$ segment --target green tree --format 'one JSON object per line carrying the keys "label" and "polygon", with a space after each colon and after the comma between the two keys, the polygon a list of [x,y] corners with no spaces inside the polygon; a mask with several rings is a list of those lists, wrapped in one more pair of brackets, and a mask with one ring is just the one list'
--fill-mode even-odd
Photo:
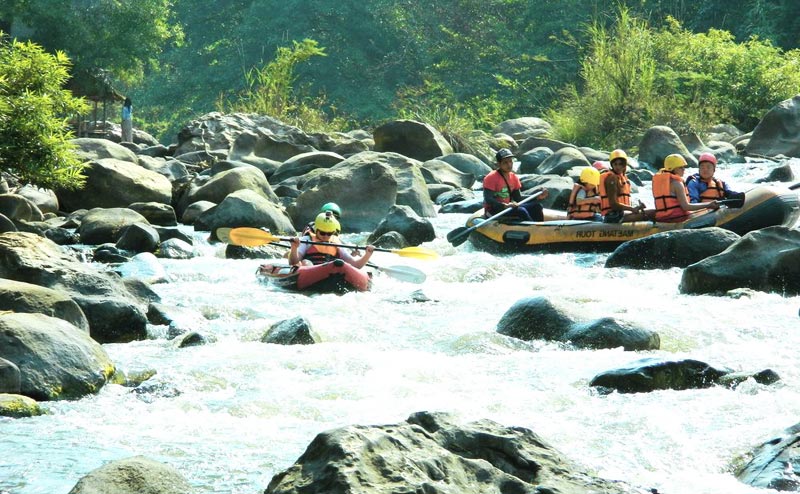
{"label": "green tree", "polygon": [[30,42],[11,41],[4,39],[0,32],[0,169],[23,182],[51,188],[78,188],[84,180],[82,173],[84,166],[69,141],[70,135],[65,115],[77,114],[88,111],[83,100],[74,98],[69,91],[62,89],[69,76],[70,61],[63,52],[47,53],[42,47]]}
{"label": "green tree", "polygon": [[[117,80],[127,84],[136,83],[142,79],[145,68],[156,68],[158,55],[168,41],[180,41],[182,33],[172,19],[171,0],[143,0],[129,1],[107,0],[78,0],[62,1],[40,0],[12,0],[4,2],[0,10],[0,17],[7,25],[18,27],[21,35],[52,52],[62,50],[72,59],[75,72],[93,73],[98,69],[104,69],[112,73]],[[12,36],[22,37],[11,31]]]}

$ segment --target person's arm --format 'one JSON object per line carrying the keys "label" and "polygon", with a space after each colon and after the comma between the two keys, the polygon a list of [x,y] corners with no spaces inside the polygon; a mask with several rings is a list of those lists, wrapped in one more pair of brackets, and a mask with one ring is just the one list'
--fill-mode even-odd
{"label": "person's arm", "polygon": [[[300,263],[304,258],[309,244],[305,243],[301,243],[301,238],[296,237],[291,239],[291,246],[288,261],[290,265],[295,265]],[[310,237],[303,237],[303,239],[310,240]]]}
{"label": "person's arm", "polygon": [[710,209],[715,210],[719,208],[718,202],[713,201],[702,203],[689,203],[687,200],[683,183],[676,181],[672,181],[671,186],[671,192],[676,198],[681,208],[685,211],[696,211],[706,209]]}
{"label": "person's arm", "polygon": [[368,262],[371,257],[375,247],[371,245],[367,245],[364,250],[365,250],[365,254],[363,256],[355,258],[348,253],[347,251],[340,247],[338,249],[338,255],[341,259],[359,269],[363,267]]}
{"label": "person's arm", "polygon": [[692,177],[690,177],[686,182],[691,204],[692,203],[700,203],[700,195],[702,194],[701,185],[700,186],[701,181]]}
{"label": "person's arm", "polygon": [[600,196],[586,197],[586,190],[582,188],[578,192],[575,200],[576,204],[600,204]]}
{"label": "person's arm", "polygon": [[501,211],[507,207],[507,204],[500,202],[495,196],[495,191],[488,189],[484,188],[483,194],[484,202],[489,205],[490,211],[495,213]]}

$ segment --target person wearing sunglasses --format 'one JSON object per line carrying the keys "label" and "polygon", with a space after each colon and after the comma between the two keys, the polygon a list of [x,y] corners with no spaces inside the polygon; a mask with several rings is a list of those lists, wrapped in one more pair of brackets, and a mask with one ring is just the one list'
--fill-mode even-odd
{"label": "person wearing sunglasses", "polygon": [[[364,255],[360,257],[355,257],[338,245],[336,235],[341,230],[341,226],[332,211],[319,213],[314,222],[314,232],[301,238],[297,237],[291,240],[291,247],[288,260],[290,264],[321,264],[339,259],[357,268],[362,268],[369,260],[374,250],[374,246],[370,245],[366,246]],[[325,245],[313,244],[308,242],[320,242],[331,243]]]}
{"label": "person wearing sunglasses", "polygon": [[[337,221],[341,218],[341,210],[337,203],[332,202],[328,202],[320,208],[319,213],[331,212]],[[315,229],[315,221],[310,221],[312,222],[307,223],[301,233],[301,237],[304,236],[308,236],[314,233]],[[341,232],[337,230],[336,235],[338,236]],[[329,240],[333,242],[338,241],[338,237],[336,240]]]}

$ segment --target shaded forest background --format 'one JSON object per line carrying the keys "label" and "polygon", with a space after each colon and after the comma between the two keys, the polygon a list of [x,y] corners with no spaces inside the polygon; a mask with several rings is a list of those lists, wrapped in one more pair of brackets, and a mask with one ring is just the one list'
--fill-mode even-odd
{"label": "shaded forest background", "polygon": [[[419,118],[441,127],[485,129],[509,117],[541,116],[553,121],[560,137],[585,145],[624,140],[623,134],[654,123],[694,128],[723,121],[749,130],[757,123],[758,112],[800,91],[797,49],[800,44],[800,2],[793,0],[624,1],[469,0],[431,1],[403,0],[218,0],[210,3],[193,0],[139,0],[130,3],[107,0],[6,0],[0,8],[0,30],[36,42],[49,51],[63,50],[72,61],[74,72],[104,70],[120,90],[134,100],[135,124],[169,144],[181,126],[193,118],[214,110],[246,110],[262,86],[274,84],[270,98],[282,97],[280,114],[307,130],[345,130],[358,127],[367,128],[398,116]],[[735,97],[739,82],[722,78],[733,76],[761,77],[777,65],[781,70],[764,83],[761,96],[746,85],[742,96],[753,100],[737,103],[705,98],[705,94]],[[596,86],[615,71],[626,72],[622,95],[600,95]],[[641,52],[653,52],[653,59],[626,59],[625,44]],[[651,100],[667,96],[683,106],[653,106]],[[589,104],[606,107],[596,113],[586,110]],[[729,57],[725,65],[713,65],[720,55]],[[602,57],[618,67],[602,69]],[[742,45],[742,53],[721,53]],[[702,56],[707,58],[708,67],[697,61]],[[682,67],[692,53],[691,67]],[[682,115],[679,108],[695,108]]]}

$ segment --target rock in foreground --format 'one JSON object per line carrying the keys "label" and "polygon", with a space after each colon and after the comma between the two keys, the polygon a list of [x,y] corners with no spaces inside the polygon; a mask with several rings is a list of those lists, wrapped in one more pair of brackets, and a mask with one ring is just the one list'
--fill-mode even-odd
{"label": "rock in foreground", "polygon": [[607,494],[648,492],[624,484],[593,477],[563,457],[530,430],[517,427],[504,427],[487,419],[458,426],[448,414],[418,412],[402,423],[382,426],[350,426],[320,433],[294,465],[273,478],[264,494],[346,494],[383,494],[412,493],[440,494],[483,493],[537,493],[582,494],[594,492]]}

